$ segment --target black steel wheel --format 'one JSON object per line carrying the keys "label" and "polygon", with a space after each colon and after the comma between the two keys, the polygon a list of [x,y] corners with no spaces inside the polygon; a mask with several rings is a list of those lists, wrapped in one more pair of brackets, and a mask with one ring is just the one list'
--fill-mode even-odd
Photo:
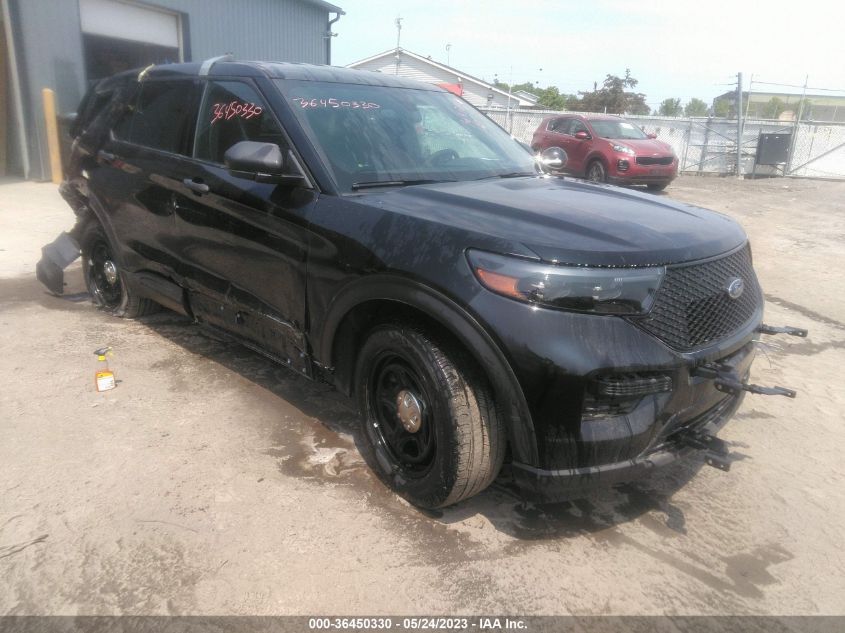
{"label": "black steel wheel", "polygon": [[415,505],[430,509],[448,506],[480,492],[492,482],[500,470],[506,444],[503,425],[500,421],[488,386],[478,370],[450,345],[437,340],[419,327],[388,324],[373,329],[361,349],[356,366],[357,395],[362,419],[362,453],[369,464],[388,486]]}
{"label": "black steel wheel", "polygon": [[102,309],[120,317],[134,318],[155,312],[159,305],[149,299],[137,297],[130,291],[120,270],[111,245],[101,225],[93,221],[84,228],[80,242],[84,278],[93,302]]}
{"label": "black steel wheel", "polygon": [[374,406],[373,415],[375,419],[374,433],[395,467],[404,471],[409,477],[423,477],[432,465],[437,440],[433,428],[431,397],[427,392],[417,370],[402,356],[387,350],[382,352],[371,366],[368,380],[369,390],[368,397]]}
{"label": "black steel wheel", "polygon": [[592,182],[603,183],[607,181],[607,173],[603,163],[599,160],[595,160],[589,164],[586,174],[586,179]]}

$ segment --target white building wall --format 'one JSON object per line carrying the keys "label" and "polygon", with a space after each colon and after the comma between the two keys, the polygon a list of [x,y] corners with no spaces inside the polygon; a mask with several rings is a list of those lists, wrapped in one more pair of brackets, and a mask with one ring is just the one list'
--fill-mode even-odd
{"label": "white building wall", "polygon": [[[397,67],[395,55],[391,55],[374,59],[354,66],[358,70],[367,70],[381,72],[387,74],[397,74],[402,77],[428,83],[448,83],[453,84],[462,83],[464,91],[463,98],[476,107],[483,107],[487,106],[506,108],[508,104],[508,96],[490,90],[485,86],[469,81],[464,81],[462,74],[449,72],[428,64],[421,60],[402,54]],[[511,97],[511,107],[519,106],[519,100],[515,97]],[[493,97],[492,102],[487,97],[492,93]]]}

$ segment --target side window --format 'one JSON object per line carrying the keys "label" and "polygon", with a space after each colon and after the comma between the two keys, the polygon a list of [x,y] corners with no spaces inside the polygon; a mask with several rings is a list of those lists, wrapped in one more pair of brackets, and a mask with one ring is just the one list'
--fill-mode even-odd
{"label": "side window", "polygon": [[81,103],[75,120],[70,130],[71,137],[75,137],[87,130],[98,116],[105,111],[106,107],[110,102],[113,96],[113,91],[98,92],[96,88],[92,88],[86,95]]}
{"label": "side window", "polygon": [[582,131],[589,132],[584,122],[578,120],[574,120],[570,130],[569,134],[574,136],[575,133]]}
{"label": "side window", "polygon": [[569,133],[568,129],[572,119],[566,118],[562,118],[551,121],[548,126],[548,130],[557,133],[561,134],[565,134]]}
{"label": "side window", "polygon": [[223,165],[225,152],[233,145],[244,140],[273,143],[285,148],[287,144],[283,133],[268,107],[263,97],[249,84],[238,81],[209,81],[206,88],[197,125],[193,154],[195,158]]}
{"label": "side window", "polygon": [[135,144],[173,153],[182,153],[189,133],[192,127],[194,114],[193,81],[180,81],[149,81],[142,84],[138,97],[116,123],[113,129],[115,137]]}

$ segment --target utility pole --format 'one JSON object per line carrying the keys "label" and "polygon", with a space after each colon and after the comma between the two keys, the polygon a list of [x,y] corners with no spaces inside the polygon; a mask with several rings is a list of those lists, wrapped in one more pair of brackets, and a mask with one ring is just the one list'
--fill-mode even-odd
{"label": "utility pole", "polygon": [[510,73],[508,93],[507,110],[507,114],[508,132],[512,135],[512,131],[513,123],[512,125],[511,106],[511,97],[513,82],[513,76],[512,65],[510,68]]}
{"label": "utility pole", "polygon": [[450,66],[450,51],[452,46],[451,43],[447,43],[446,47],[447,57],[447,66]]}
{"label": "utility pole", "polygon": [[395,70],[394,74],[397,75],[399,74],[399,69],[401,61],[400,44],[402,24],[402,18],[398,16],[395,20],[395,24],[397,31],[397,38],[395,58]]}
{"label": "utility pole", "polygon": [[737,75],[736,109],[737,117],[737,123],[736,176],[738,178],[742,178],[742,148],[743,126],[742,91],[742,74],[740,71]]}

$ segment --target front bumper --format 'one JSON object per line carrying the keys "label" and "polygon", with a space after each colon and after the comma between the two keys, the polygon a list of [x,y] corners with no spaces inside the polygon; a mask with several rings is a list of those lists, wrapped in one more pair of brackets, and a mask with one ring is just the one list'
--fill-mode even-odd
{"label": "front bumper", "polygon": [[744,395],[726,397],[702,415],[687,421],[678,420],[669,427],[675,430],[669,433],[652,448],[633,458],[600,465],[566,469],[548,470],[519,463],[512,463],[512,475],[515,483],[526,499],[539,502],[554,502],[582,496],[592,491],[634,481],[647,476],[657,469],[667,466],[696,451],[679,440],[680,433],[687,431],[697,431],[713,435],[725,425],[739,407]]}
{"label": "front bumper", "polygon": [[[608,178],[611,183],[632,185],[651,184],[667,184],[676,178],[678,174],[678,161],[676,157],[670,165],[654,165],[648,166],[636,164],[636,158],[619,155],[610,166]],[[627,165],[627,169],[621,169],[620,161]]]}
{"label": "front bumper", "polygon": [[[575,496],[594,488],[636,479],[690,451],[674,436],[691,428],[713,434],[726,423],[741,402],[742,395],[728,395],[717,388],[716,380],[699,375],[698,368],[713,361],[731,367],[736,377],[747,378],[755,353],[754,335],[762,320],[762,305],[751,320],[732,335],[712,345],[690,352],[678,352],[631,322],[618,317],[577,314],[528,306],[484,292],[474,302],[477,313],[491,315],[487,325],[498,334],[519,382],[531,415],[535,452],[515,451],[511,468],[517,484],[531,497],[549,500]],[[590,389],[596,377],[630,373],[657,374],[671,379],[671,390],[646,395],[621,411],[590,410]]]}

